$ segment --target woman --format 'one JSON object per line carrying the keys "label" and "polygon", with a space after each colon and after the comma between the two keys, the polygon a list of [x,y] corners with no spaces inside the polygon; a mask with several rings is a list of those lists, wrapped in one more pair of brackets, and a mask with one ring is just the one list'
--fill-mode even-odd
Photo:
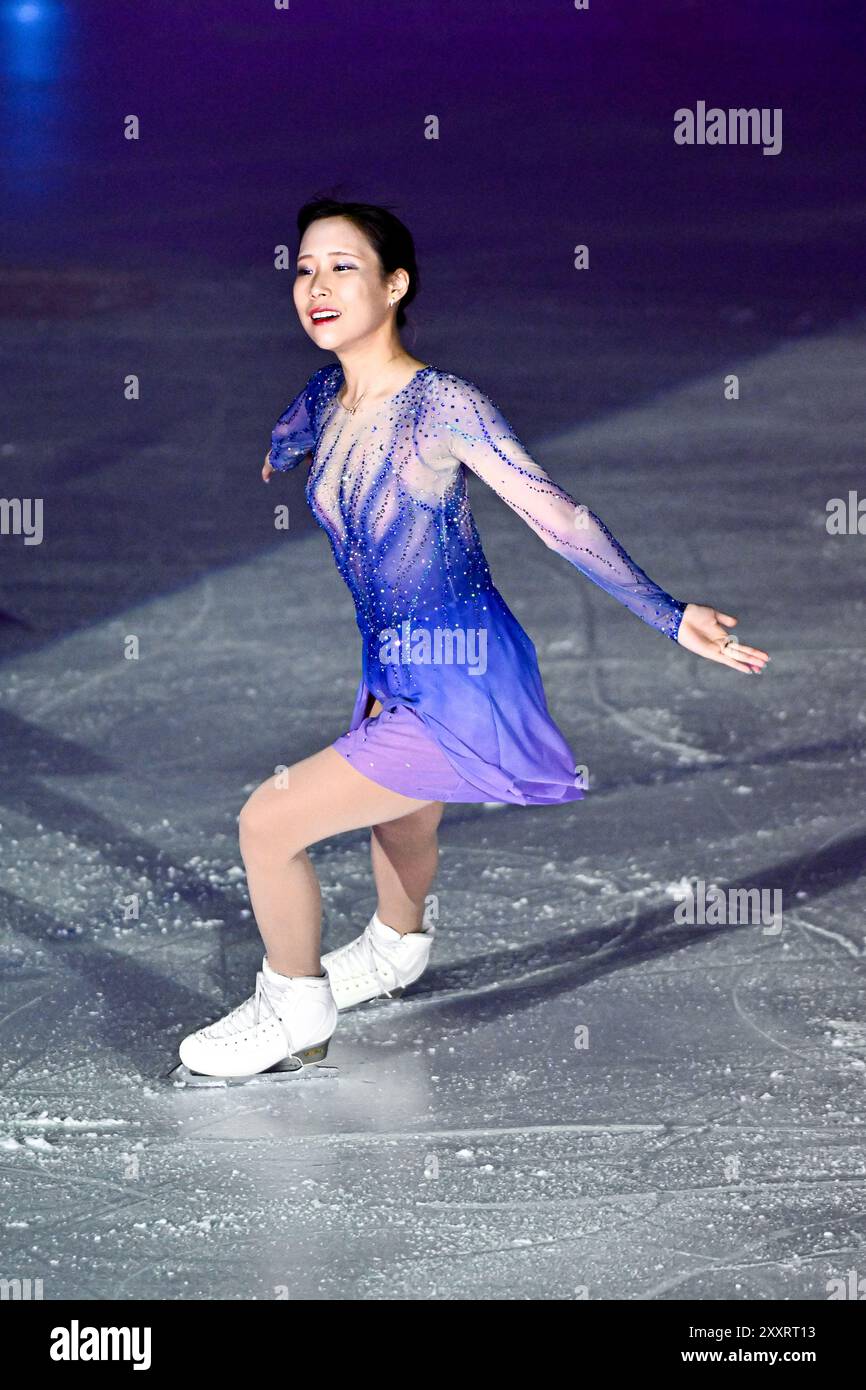
{"label": "woman", "polygon": [[[336,1026],[338,1009],[402,990],[421,975],[429,958],[434,928],[421,919],[437,863],[437,827],[446,801],[556,804],[584,797],[574,755],[548,712],[533,645],[494,586],[467,501],[466,468],[492,487],[548,545],[657,630],[690,651],[746,674],[761,672],[769,656],[727,634],[737,619],[706,606],[677,601],[641,572],[598,518],[557,486],[531,457],[494,403],[470,381],[413,358],[398,334],[419,284],[413,242],[404,224],[382,207],[317,198],[301,208],[294,300],[299,317],[312,341],[339,359],[317,370],[278,421],[262,474],[265,481],[311,457],[306,496],[354,599],[363,642],[363,671],[349,730],[330,746],[261,784],[241,809],[239,831],[251,902],[266,951],[254,995],[218,1022],[183,1039],[179,1056],[191,1073],[235,1078],[322,1058]],[[321,892],[306,849],[327,836],[370,826],[377,911],[360,938],[320,959]]]}

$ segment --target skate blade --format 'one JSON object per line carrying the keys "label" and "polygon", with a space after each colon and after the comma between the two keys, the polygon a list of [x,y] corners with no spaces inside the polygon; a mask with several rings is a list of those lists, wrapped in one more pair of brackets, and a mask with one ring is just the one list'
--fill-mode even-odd
{"label": "skate blade", "polygon": [[[289,1056],[264,1071],[248,1075],[234,1076],[215,1076],[191,1071],[184,1063],[179,1063],[165,1074],[165,1079],[180,1087],[191,1088],[222,1088],[259,1083],[271,1084],[301,1075],[305,1069],[305,1065],[322,1060],[327,1054],[328,1042],[304,1050],[295,1056]],[[331,1069],[322,1069],[327,1073]]]}
{"label": "skate blade", "polygon": [[368,1004],[382,1004],[399,999],[404,995],[406,987],[398,987],[388,992],[360,999],[351,1003],[337,1003],[338,1010],[342,1012],[351,1009],[360,1007]]}

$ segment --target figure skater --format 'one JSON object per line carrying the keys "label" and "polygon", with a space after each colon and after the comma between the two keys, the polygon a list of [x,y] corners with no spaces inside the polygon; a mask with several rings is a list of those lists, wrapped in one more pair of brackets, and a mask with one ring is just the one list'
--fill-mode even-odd
{"label": "figure skater", "polygon": [[[301,323],[314,344],[338,358],[317,369],[276,423],[262,473],[263,480],[311,460],[305,495],[354,600],[363,645],[362,673],[349,729],[332,744],[259,785],[240,810],[239,838],[253,912],[266,950],[253,995],[220,1020],[184,1038],[179,1057],[191,1076],[242,1078],[323,1059],[342,1009],[405,990],[427,967],[435,930],[423,910],[438,865],[437,828],[446,802],[552,805],[581,799],[585,792],[573,752],[549,714],[534,647],[494,585],[468,503],[467,469],[493,489],[546,544],[666,638],[705,658],[747,675],[761,672],[769,656],[729,635],[737,619],[706,605],[677,601],[647,577],[593,512],[577,503],[533,460],[496,404],[470,380],[411,356],[399,336],[419,284],[414,245],[407,227],[387,209],[375,205],[316,198],[301,208],[294,302]],[[307,849],[324,838],[370,826],[377,909],[360,937],[320,959],[321,896]]]}

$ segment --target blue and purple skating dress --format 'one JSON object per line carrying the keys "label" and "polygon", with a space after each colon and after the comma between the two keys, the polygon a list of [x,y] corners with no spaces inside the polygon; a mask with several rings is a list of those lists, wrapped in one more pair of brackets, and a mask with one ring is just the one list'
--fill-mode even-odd
{"label": "blue and purple skating dress", "polygon": [[[305,493],[315,519],[328,535],[339,570],[352,595],[362,639],[362,673],[349,730],[332,744],[364,776],[401,794],[423,800],[552,804],[582,799],[584,792],[574,754],[549,714],[534,646],[494,585],[467,499],[466,468],[492,487],[551,548],[649,624],[675,641],[684,606],[643,574],[596,515],[577,503],[534,461],[496,405],[469,380],[427,364],[400,390],[358,420],[336,399],[345,378],[338,362],[319,368],[279,420],[272,433],[270,463],[278,472],[291,469],[313,454]],[[383,705],[377,716],[366,715],[374,697]]]}

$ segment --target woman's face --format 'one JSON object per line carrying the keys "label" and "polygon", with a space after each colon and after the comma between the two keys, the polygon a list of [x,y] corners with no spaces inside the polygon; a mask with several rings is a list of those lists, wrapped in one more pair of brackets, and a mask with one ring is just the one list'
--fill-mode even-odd
{"label": "woman's face", "polygon": [[[317,219],[306,229],[299,248],[294,291],[295,306],[306,332],[322,348],[337,352],[357,342],[381,327],[393,312],[389,307],[389,298],[400,288],[396,271],[393,287],[384,281],[378,256],[362,232],[345,217]],[[317,320],[310,316],[312,310],[321,310],[333,309],[337,314]]]}

